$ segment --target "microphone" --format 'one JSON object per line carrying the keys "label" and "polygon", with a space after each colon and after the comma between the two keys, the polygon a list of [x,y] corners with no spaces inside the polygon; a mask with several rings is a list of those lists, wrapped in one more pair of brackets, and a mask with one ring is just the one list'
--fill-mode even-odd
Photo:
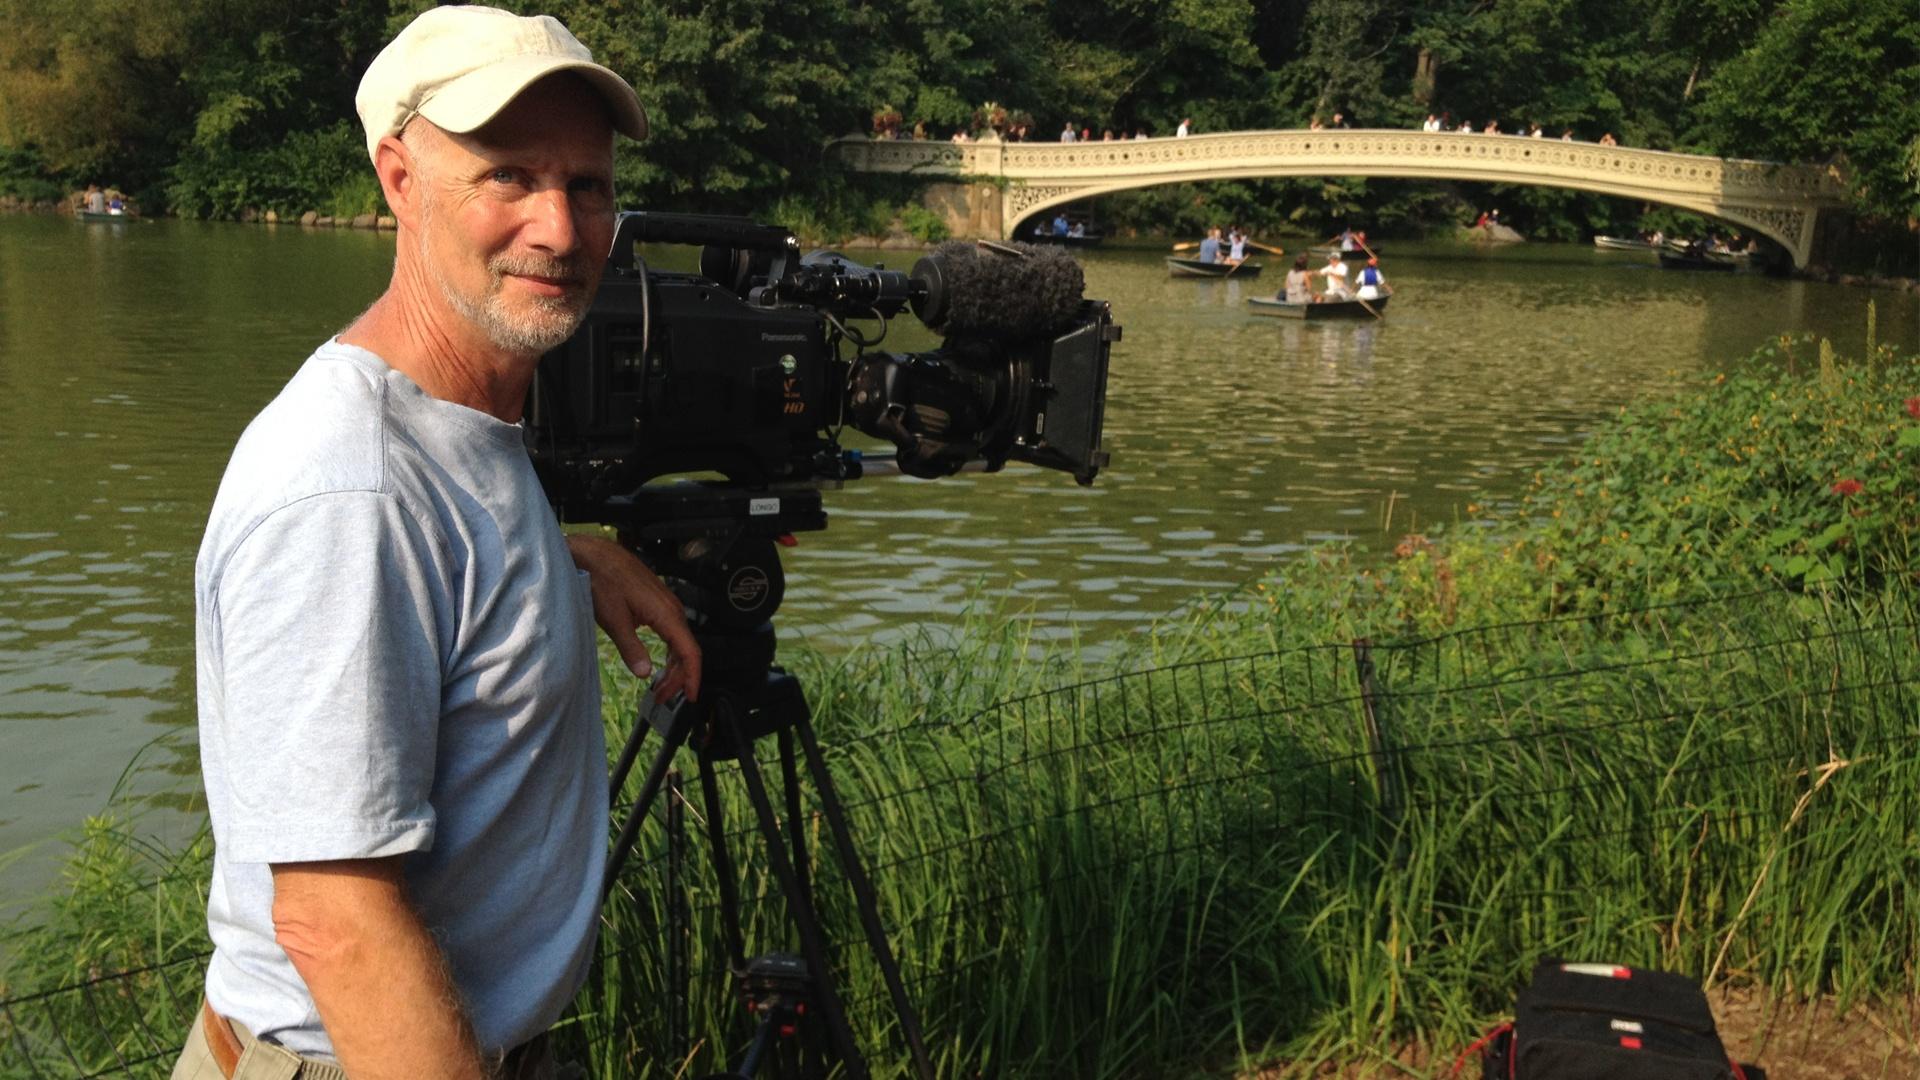
{"label": "microphone", "polygon": [[1062,248],[988,242],[948,241],[917,262],[910,275],[918,287],[912,308],[923,323],[942,336],[997,340],[1016,340],[1057,334],[1075,321],[1085,293],[1084,270]]}

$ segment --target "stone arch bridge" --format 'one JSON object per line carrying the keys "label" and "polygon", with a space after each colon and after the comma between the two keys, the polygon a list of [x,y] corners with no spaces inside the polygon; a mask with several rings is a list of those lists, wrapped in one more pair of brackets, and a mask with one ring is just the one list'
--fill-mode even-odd
{"label": "stone arch bridge", "polygon": [[1007,143],[994,138],[965,143],[850,138],[834,141],[828,151],[856,171],[915,175],[943,182],[929,190],[929,203],[945,211],[957,235],[1006,239],[1025,220],[1062,204],[1111,192],[1176,182],[1303,176],[1347,176],[1444,179],[1556,186],[1669,205],[1723,220],[1777,241],[1802,268],[1812,253],[1818,214],[1845,204],[1845,182],[1833,167],[1771,163],[1520,136],[1360,129],[1240,131],[1186,137],[1074,143]]}

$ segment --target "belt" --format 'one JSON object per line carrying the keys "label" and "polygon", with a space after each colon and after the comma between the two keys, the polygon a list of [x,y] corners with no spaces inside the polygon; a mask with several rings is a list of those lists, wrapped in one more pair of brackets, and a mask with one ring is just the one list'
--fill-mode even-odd
{"label": "belt", "polygon": [[[222,1077],[232,1080],[238,1070],[241,1060],[250,1050],[256,1054],[271,1054],[281,1059],[279,1073],[286,1080],[346,1080],[345,1071],[337,1065],[300,1058],[281,1047],[251,1039],[243,1042],[234,1025],[214,1009],[209,1002],[203,1001],[201,1023],[213,1060]],[[546,1052],[546,1037],[544,1033],[514,1048],[505,1055],[498,1075],[508,1079],[519,1077],[526,1066],[539,1062]]]}

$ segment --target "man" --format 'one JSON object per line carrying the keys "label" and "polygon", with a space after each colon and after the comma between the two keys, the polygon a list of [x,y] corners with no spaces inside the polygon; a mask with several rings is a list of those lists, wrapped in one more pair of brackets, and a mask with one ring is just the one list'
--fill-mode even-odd
{"label": "man", "polygon": [[1175,137],[1180,138],[1184,138],[1189,136],[1191,132],[1191,122],[1190,118],[1183,118],[1176,129]]}
{"label": "man", "polygon": [[1059,137],[1059,141],[1063,143],[1075,143],[1077,136],[1073,122],[1067,121]]}
{"label": "man", "polygon": [[201,757],[216,851],[209,896],[210,960],[204,1009],[174,1070],[174,1080],[544,1078],[554,1073],[543,1035],[580,987],[591,955],[606,840],[607,790],[594,628],[597,620],[637,675],[652,667],[636,627],[659,632],[672,657],[655,693],[697,692],[700,660],[677,600],[636,558],[608,540],[560,533],[526,457],[518,420],[538,357],[571,336],[592,299],[613,234],[612,135],[644,136],[646,120],[634,91],[553,19],[453,6],[422,13],[374,59],[355,97],[374,169],[398,226],[391,284],[363,315],[315,352],[242,435],[215,501],[195,573]]}
{"label": "man", "polygon": [[1221,229],[1216,226],[1210,228],[1206,237],[1200,244],[1197,254],[1198,261],[1209,264],[1222,262]]}
{"label": "man", "polygon": [[1327,265],[1318,272],[1326,278],[1325,298],[1329,300],[1348,300],[1351,295],[1348,285],[1348,268],[1343,261],[1340,251],[1336,249],[1329,253]]}
{"label": "man", "polygon": [[1051,233],[1055,236],[1065,236],[1069,234],[1071,228],[1069,219],[1063,210],[1057,213],[1051,224]]}

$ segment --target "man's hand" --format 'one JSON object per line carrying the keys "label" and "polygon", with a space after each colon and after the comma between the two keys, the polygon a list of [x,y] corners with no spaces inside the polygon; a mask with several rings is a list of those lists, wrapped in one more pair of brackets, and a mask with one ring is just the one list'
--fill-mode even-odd
{"label": "man's hand", "polygon": [[697,700],[701,671],[701,654],[689,628],[680,599],[635,555],[611,539],[573,533],[566,538],[575,564],[589,574],[595,618],[630,669],[643,680],[652,674],[652,658],[635,631],[644,625],[666,642],[669,652],[664,674],[652,691],[657,700],[669,701],[675,693],[684,692],[688,700]]}

